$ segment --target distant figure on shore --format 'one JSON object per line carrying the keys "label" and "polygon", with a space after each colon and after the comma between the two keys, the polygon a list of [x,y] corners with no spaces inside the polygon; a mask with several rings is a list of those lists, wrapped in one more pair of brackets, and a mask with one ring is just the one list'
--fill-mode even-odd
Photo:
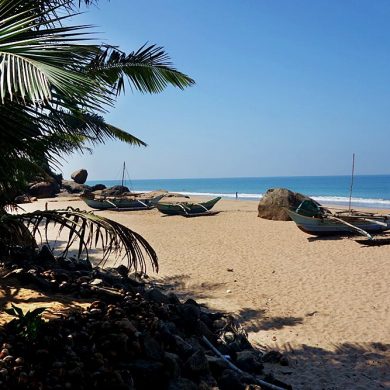
{"label": "distant figure on shore", "polygon": [[236,201],[238,198],[238,192],[236,192]]}

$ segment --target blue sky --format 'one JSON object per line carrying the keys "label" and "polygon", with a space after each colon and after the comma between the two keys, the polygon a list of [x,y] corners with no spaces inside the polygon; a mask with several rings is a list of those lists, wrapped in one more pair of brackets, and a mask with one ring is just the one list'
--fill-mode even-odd
{"label": "blue sky", "polygon": [[183,91],[171,88],[158,95],[133,94],[129,88],[125,96],[120,97],[115,108],[106,117],[107,121],[130,132],[148,143],[148,148],[135,148],[115,141],[96,147],[92,155],[72,155],[62,169],[66,178],[74,169],[88,168],[90,180],[117,179],[121,164],[126,161],[132,179],[166,178],[227,177],[350,174],[352,153],[356,153],[356,174],[390,173],[390,2],[382,0],[371,1],[355,0],[185,0],[150,0],[144,2],[129,0],[100,0],[99,6],[91,8],[76,21],[97,25],[98,35],[103,41],[118,45],[125,51],[132,51],[147,42],[164,46],[178,69],[194,78],[197,84]]}

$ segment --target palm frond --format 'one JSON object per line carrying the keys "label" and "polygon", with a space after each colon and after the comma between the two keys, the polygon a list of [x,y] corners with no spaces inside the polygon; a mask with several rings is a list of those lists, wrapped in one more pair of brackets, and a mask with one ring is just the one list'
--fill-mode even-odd
{"label": "palm frond", "polygon": [[13,218],[9,218],[10,215],[3,210],[0,213],[0,252],[3,256],[7,252],[11,251],[14,248],[19,248],[17,247],[26,248],[32,250],[36,248],[36,242],[34,238],[29,230],[24,223],[17,219]]}
{"label": "palm frond", "polygon": [[0,12],[5,16],[11,16],[16,13],[27,11],[30,15],[41,16],[40,21],[45,24],[48,16],[56,15],[60,12],[62,12],[73,14],[76,8],[80,8],[83,4],[86,6],[97,4],[99,0],[28,0],[0,0]]}
{"label": "palm frond", "polygon": [[107,128],[110,133],[112,137],[126,143],[137,146],[147,146],[147,144],[143,141],[136,137],[112,125],[107,125]]}
{"label": "palm frond", "polygon": [[88,258],[88,250],[100,244],[102,251],[102,256],[97,265],[104,266],[109,262],[111,255],[115,255],[115,263],[125,263],[129,270],[139,271],[145,274],[147,267],[147,260],[148,258],[153,270],[158,272],[158,259],[156,253],[150,245],[142,236],[121,224],[90,212],[83,211],[69,207],[65,210],[50,210],[14,215],[7,215],[3,221],[8,223],[17,221],[22,222],[31,232],[33,236],[50,246],[50,241],[48,238],[47,232],[52,229],[54,225],[58,227],[61,234],[61,238],[65,237],[65,231],[67,231],[65,248],[63,248],[62,256],[66,256],[73,245],[77,242],[78,254],[79,258],[84,253]]}
{"label": "palm frond", "polygon": [[81,153],[92,151],[88,144],[93,145],[112,139],[117,139],[135,146],[146,146],[144,142],[138,138],[112,125],[106,123],[103,117],[93,113],[81,112],[80,110],[66,111],[49,107],[43,110],[38,110],[34,107],[24,106],[17,102],[12,102],[0,106],[0,127],[2,134],[0,141],[0,207],[12,202],[15,196],[25,191],[27,183],[40,174],[42,169],[36,164],[47,160],[52,168],[59,169],[66,155],[76,152]]}
{"label": "palm frond", "polygon": [[87,73],[95,77],[99,77],[111,86],[117,94],[125,91],[125,77],[129,81],[130,87],[142,93],[160,93],[169,85],[182,89],[195,84],[194,80],[188,76],[174,68],[168,55],[163,48],[155,45],[145,45],[127,55],[113,46],[103,46],[101,51],[86,68]]}
{"label": "palm frond", "polygon": [[87,141],[93,145],[104,142],[110,139],[117,139],[135,146],[146,146],[143,141],[127,132],[105,122],[104,118],[100,115],[81,111],[77,109],[69,110],[49,106],[45,109],[39,110],[33,107],[25,106],[17,102],[9,102],[9,104],[0,105],[0,126],[2,133],[2,138],[0,142],[0,151],[5,158],[4,167],[6,167],[13,157],[23,156],[32,160],[44,155],[46,160],[53,164],[58,165],[60,157],[75,151],[82,152],[91,150],[85,145]]}
{"label": "palm frond", "polygon": [[85,141],[91,142],[92,144],[101,143],[109,139],[118,139],[123,142],[136,146],[146,146],[146,143],[133,135],[119,128],[105,122],[104,118],[97,114],[78,110],[66,111],[57,110],[51,110],[49,121],[51,120],[55,123],[57,131],[62,132],[67,134],[72,133],[78,134],[85,137]]}
{"label": "palm frond", "polygon": [[182,89],[195,83],[191,78],[175,69],[163,48],[154,45],[144,46],[128,55],[111,46],[85,45],[89,26],[63,26],[63,21],[72,16],[77,3],[93,4],[95,0],[0,0],[0,131],[2,135],[0,139],[0,207],[14,198],[13,190],[21,188],[28,180],[39,161],[47,161],[53,166],[59,166],[64,155],[77,151],[82,152],[89,149],[85,146],[87,142],[93,145],[104,142],[109,139],[116,139],[138,146],[147,146],[142,140],[117,127],[107,123],[102,116],[115,101],[115,95],[123,91],[126,77],[132,88],[142,92],[156,93],[171,85]]}
{"label": "palm frond", "polygon": [[[77,43],[75,41],[85,40],[84,36],[89,26],[49,27],[42,29],[37,29],[41,25],[39,18],[35,15],[30,16],[26,10],[7,17],[1,13],[2,8],[0,8],[0,98],[3,105],[6,98],[11,100],[20,99],[24,101],[41,104],[50,100],[52,96],[52,88],[56,89],[66,96],[74,96],[93,104],[95,99],[89,99],[91,94],[99,98],[96,102],[104,102],[107,93],[102,86],[78,70],[75,64],[80,65],[96,55],[97,51],[96,46]],[[72,16],[68,15],[63,17],[54,16],[49,20],[53,25],[58,24],[63,19]],[[17,10],[19,2],[15,2],[14,7],[10,6],[11,10]]]}

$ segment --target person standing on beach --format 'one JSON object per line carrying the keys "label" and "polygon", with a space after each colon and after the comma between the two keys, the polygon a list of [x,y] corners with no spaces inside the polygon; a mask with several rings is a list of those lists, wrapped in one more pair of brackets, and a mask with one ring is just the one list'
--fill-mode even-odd
{"label": "person standing on beach", "polygon": [[238,198],[238,192],[236,192],[236,201]]}

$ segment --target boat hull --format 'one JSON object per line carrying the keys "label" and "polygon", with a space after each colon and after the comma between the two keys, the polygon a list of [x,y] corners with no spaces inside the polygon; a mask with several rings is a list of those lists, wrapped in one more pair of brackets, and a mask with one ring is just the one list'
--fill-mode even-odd
{"label": "boat hull", "polygon": [[[315,236],[330,235],[357,234],[353,229],[339,222],[325,218],[309,217],[301,215],[289,210],[288,212],[290,217],[302,231]],[[386,216],[381,217],[375,217],[375,220],[380,223],[371,222],[364,219],[343,217],[344,221],[354,225],[358,228],[371,233],[379,233],[390,229],[390,219]]]}
{"label": "boat hull", "polygon": [[84,202],[90,207],[95,209],[102,210],[120,210],[124,211],[129,210],[146,210],[154,208],[156,206],[156,202],[162,198],[160,197],[148,199],[142,199],[116,198],[103,198],[99,199],[83,197]]}
{"label": "boat hull", "polygon": [[212,208],[222,197],[217,197],[207,202],[195,203],[179,202],[181,203],[165,203],[161,202],[156,204],[157,209],[162,213],[168,215],[186,215],[184,216],[193,215],[191,216],[198,215],[206,215]]}

